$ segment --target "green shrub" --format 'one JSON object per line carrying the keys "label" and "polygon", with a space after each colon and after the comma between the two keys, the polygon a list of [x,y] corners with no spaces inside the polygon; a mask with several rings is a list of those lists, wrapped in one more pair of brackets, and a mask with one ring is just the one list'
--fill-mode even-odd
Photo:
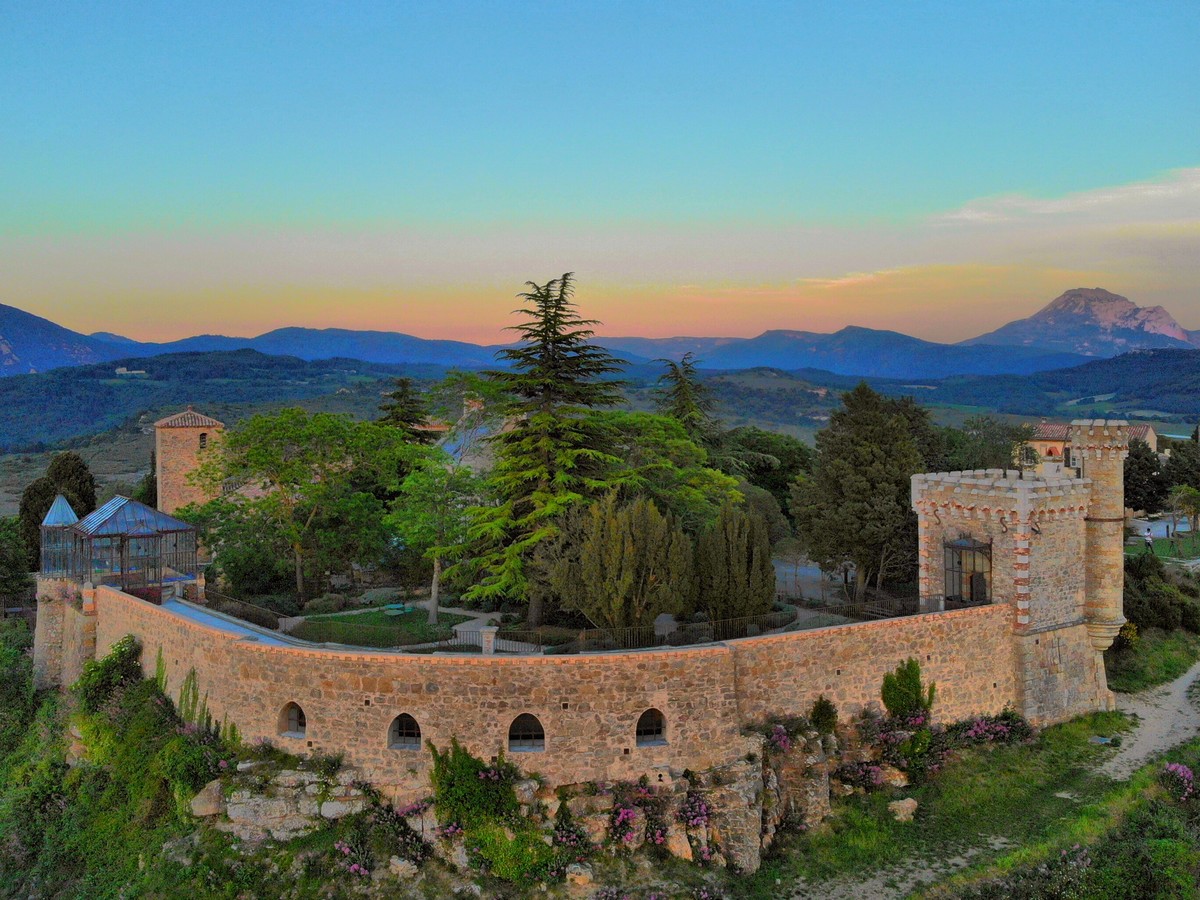
{"label": "green shrub", "polygon": [[490,822],[516,820],[519,805],[512,785],[518,774],[516,767],[504,760],[502,755],[490,765],[471,754],[452,737],[450,748],[440,753],[431,741],[428,745],[434,762],[431,778],[435,791],[435,805],[441,821],[467,826]]}
{"label": "green shrub", "polygon": [[1161,580],[1165,578],[1166,569],[1163,562],[1155,554],[1142,553],[1126,557],[1125,564],[1125,571],[1127,575],[1137,581],[1154,580]]}
{"label": "green shrub", "polygon": [[469,859],[487,873],[503,881],[521,883],[547,878],[557,855],[553,849],[544,842],[540,833],[535,830],[527,829],[516,831],[511,839],[500,824],[488,823],[473,827],[467,834],[466,845]]}
{"label": "green shrub", "polygon": [[32,720],[36,709],[32,662],[28,652],[0,642],[0,716],[0,758],[15,749],[20,743]]}
{"label": "green shrub", "polygon": [[0,646],[6,647],[21,652],[31,649],[33,645],[33,636],[28,624],[21,618],[0,618]]}
{"label": "green shrub", "polygon": [[832,734],[836,729],[838,722],[838,714],[835,704],[821,694],[814,703],[808,717],[813,727],[821,734]]}
{"label": "green shrub", "polygon": [[931,683],[927,689],[923,688],[919,660],[910,657],[894,671],[884,676],[881,693],[882,702],[891,717],[909,717],[930,712],[935,699],[936,685]]}
{"label": "green shrub", "polygon": [[302,611],[307,615],[330,614],[340,612],[345,609],[347,604],[346,597],[340,594],[330,593],[316,598],[305,603]]}
{"label": "green shrub", "polygon": [[176,791],[176,795],[190,797],[217,775],[216,759],[212,750],[203,746],[186,735],[180,734],[168,739],[160,752],[160,758],[164,774]]}
{"label": "green shrub", "polygon": [[1121,628],[1113,643],[1111,649],[1116,652],[1136,649],[1141,639],[1138,627],[1133,621],[1127,621]]}
{"label": "green shrub", "polygon": [[141,644],[131,635],[127,635],[115,643],[106,656],[98,660],[89,660],[85,662],[82,673],[74,688],[79,698],[81,706],[85,712],[96,713],[119,689],[141,681]]}
{"label": "green shrub", "polygon": [[1183,599],[1180,604],[1181,620],[1181,627],[1185,630],[1194,634],[1200,634],[1200,603],[1190,599]]}

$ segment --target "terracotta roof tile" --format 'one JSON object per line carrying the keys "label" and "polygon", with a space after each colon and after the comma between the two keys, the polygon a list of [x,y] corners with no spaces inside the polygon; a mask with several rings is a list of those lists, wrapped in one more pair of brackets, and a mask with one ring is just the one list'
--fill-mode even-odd
{"label": "terracotta roof tile", "polygon": [[187,410],[162,419],[155,423],[155,428],[181,428],[200,427],[223,428],[225,424],[215,419],[197,412],[190,405]]}

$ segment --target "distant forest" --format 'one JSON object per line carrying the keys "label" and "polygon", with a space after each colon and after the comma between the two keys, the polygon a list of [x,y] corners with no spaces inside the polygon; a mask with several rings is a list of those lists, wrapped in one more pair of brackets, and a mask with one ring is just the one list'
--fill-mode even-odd
{"label": "distant forest", "polygon": [[[372,417],[391,379],[402,374],[426,383],[444,377],[448,368],[434,365],[389,365],[346,359],[310,361],[247,350],[185,353],[68,368],[0,379],[0,452],[30,452],[60,446],[113,428],[146,427],[157,414],[194,403],[217,415],[222,408],[235,407],[247,414],[254,408],[336,395],[339,409],[349,408],[363,417]],[[865,379],[877,390],[890,396],[913,396],[922,406],[963,408],[1023,416],[1081,417],[1107,415],[1187,421],[1200,420],[1200,350],[1154,350],[1135,352],[1071,368],[1028,375],[964,376],[930,380]],[[768,368],[704,372],[718,405],[717,414],[730,425],[810,429],[823,427],[840,403],[840,395],[864,379],[809,369],[786,371]],[[627,405],[636,409],[651,409],[661,366],[641,364],[625,370]],[[145,375],[115,375],[117,367],[145,371]]]}

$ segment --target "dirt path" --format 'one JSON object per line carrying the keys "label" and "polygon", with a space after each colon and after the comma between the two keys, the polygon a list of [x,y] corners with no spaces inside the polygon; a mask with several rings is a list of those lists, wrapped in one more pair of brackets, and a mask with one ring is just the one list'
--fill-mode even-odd
{"label": "dirt path", "polygon": [[998,851],[1013,847],[1013,843],[1002,837],[995,836],[988,839],[985,846],[970,848],[956,855],[933,860],[914,859],[907,863],[878,870],[863,880],[837,879],[810,885],[802,880],[792,888],[791,900],[896,900],[907,896],[917,889],[929,885],[973,864],[977,856],[985,850]]}
{"label": "dirt path", "polygon": [[1189,697],[1189,690],[1200,675],[1200,662],[1183,675],[1167,684],[1135,694],[1117,696],[1118,710],[1137,716],[1139,725],[1123,742],[1118,752],[1099,768],[1100,773],[1119,781],[1129,778],[1135,770],[1157,755],[1200,734],[1200,711]]}

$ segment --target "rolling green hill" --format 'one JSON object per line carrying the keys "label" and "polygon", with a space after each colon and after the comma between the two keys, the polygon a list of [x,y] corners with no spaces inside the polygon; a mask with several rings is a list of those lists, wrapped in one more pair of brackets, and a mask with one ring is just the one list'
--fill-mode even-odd
{"label": "rolling green hill", "polygon": [[[188,353],[58,369],[47,373],[15,376],[0,380],[0,451],[39,450],[131,423],[149,426],[152,415],[191,403],[202,404],[211,415],[221,415],[221,407],[285,402],[336,394],[356,396],[373,412],[386,379],[402,374],[420,378],[439,378],[446,370],[432,365],[399,366],[340,359],[307,362],[294,357],[270,356],[251,350],[222,352]],[[144,371],[145,375],[115,375],[117,367]]]}

